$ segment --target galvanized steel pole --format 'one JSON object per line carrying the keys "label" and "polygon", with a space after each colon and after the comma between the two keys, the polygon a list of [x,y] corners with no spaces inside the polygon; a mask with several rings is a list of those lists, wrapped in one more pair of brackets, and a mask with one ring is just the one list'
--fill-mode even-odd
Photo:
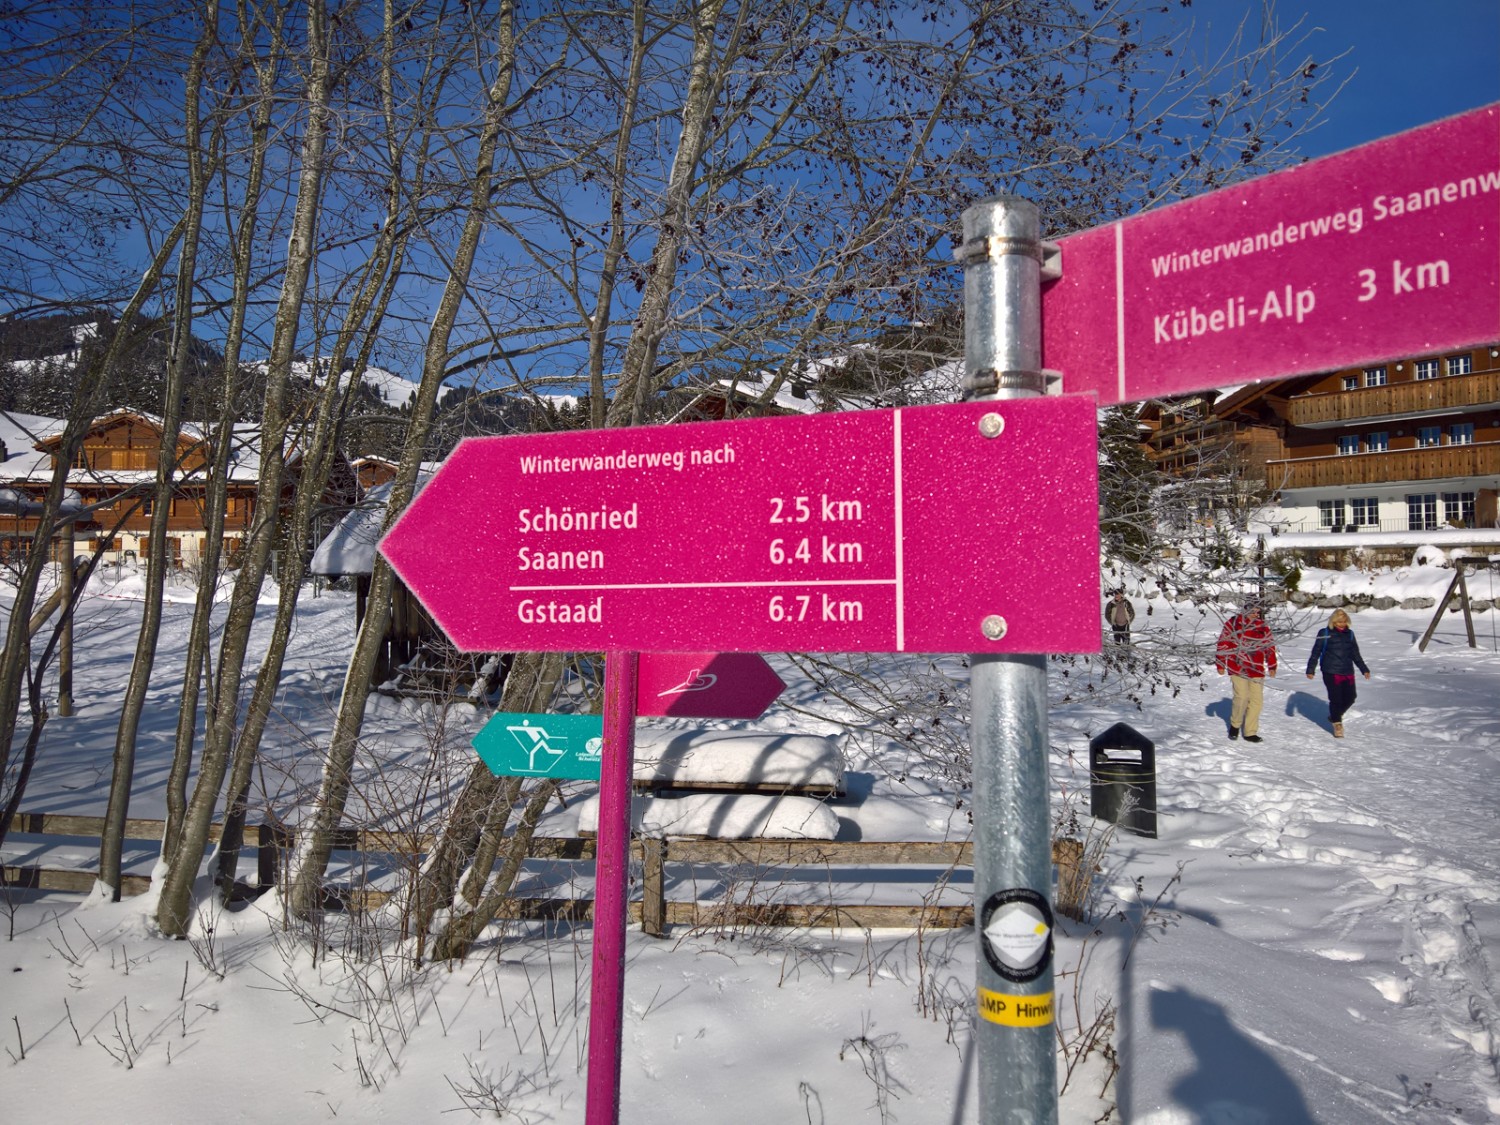
{"label": "galvanized steel pole", "polygon": [[[1046,664],[1044,655],[971,655],[972,739],[975,830],[974,864],[977,964],[979,1120],[985,1125],[1055,1125],[1057,1116],[1050,891],[1051,877]],[[965,265],[965,399],[1033,398],[1046,392],[1041,365],[1040,283],[1043,252],[1038,207],[1021,197],[999,196],[973,205],[964,213],[961,258]],[[1046,598],[1046,590],[1033,590],[1028,596]]]}

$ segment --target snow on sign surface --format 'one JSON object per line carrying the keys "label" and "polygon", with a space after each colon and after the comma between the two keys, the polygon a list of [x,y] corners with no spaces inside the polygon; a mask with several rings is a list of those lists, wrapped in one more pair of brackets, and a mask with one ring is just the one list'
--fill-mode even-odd
{"label": "snow on sign surface", "polygon": [[1094,391],[1107,403],[1346,367],[1500,340],[1500,104],[1490,106],[1060,240],[1062,278],[1043,289],[1044,363],[1061,372],[1068,392]]}
{"label": "snow on sign surface", "polygon": [[466,440],[380,544],[380,549],[457,646],[468,651],[734,651],[1093,652],[1099,648],[1095,402],[1071,397]]}

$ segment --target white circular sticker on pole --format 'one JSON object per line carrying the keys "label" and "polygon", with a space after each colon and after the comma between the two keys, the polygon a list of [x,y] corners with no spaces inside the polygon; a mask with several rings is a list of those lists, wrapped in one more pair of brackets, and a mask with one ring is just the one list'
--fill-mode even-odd
{"label": "white circular sticker on pole", "polygon": [[1050,966],[1052,947],[1052,916],[1050,908],[1043,896],[1029,889],[1018,888],[998,892],[987,899],[981,917],[980,926],[985,956],[992,969],[1011,982],[1024,982],[1036,979]]}

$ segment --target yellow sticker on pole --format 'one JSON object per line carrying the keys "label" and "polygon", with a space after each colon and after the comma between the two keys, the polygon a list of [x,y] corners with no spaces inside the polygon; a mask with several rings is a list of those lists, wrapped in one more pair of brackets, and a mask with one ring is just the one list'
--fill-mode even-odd
{"label": "yellow sticker on pole", "polygon": [[1015,1027],[1037,1027],[1050,1025],[1054,1019],[1053,996],[1052,992],[1029,995],[1014,995],[998,993],[977,985],[977,994],[979,1013],[984,1019],[996,1024]]}

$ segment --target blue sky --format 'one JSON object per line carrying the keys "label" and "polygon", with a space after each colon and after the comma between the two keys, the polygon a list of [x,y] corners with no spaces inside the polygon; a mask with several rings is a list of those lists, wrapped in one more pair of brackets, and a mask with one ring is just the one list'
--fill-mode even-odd
{"label": "blue sky", "polygon": [[[1350,53],[1337,67],[1338,74],[1354,74],[1328,111],[1324,125],[1306,137],[1301,150],[1308,156],[1326,155],[1500,100],[1500,0],[1277,0],[1274,11],[1280,24],[1289,26],[1305,13],[1307,29],[1318,28],[1309,45],[1319,57],[1332,57],[1348,47]],[[1247,11],[1260,11],[1260,0],[1195,0],[1187,13],[1199,26],[1233,24]]]}

